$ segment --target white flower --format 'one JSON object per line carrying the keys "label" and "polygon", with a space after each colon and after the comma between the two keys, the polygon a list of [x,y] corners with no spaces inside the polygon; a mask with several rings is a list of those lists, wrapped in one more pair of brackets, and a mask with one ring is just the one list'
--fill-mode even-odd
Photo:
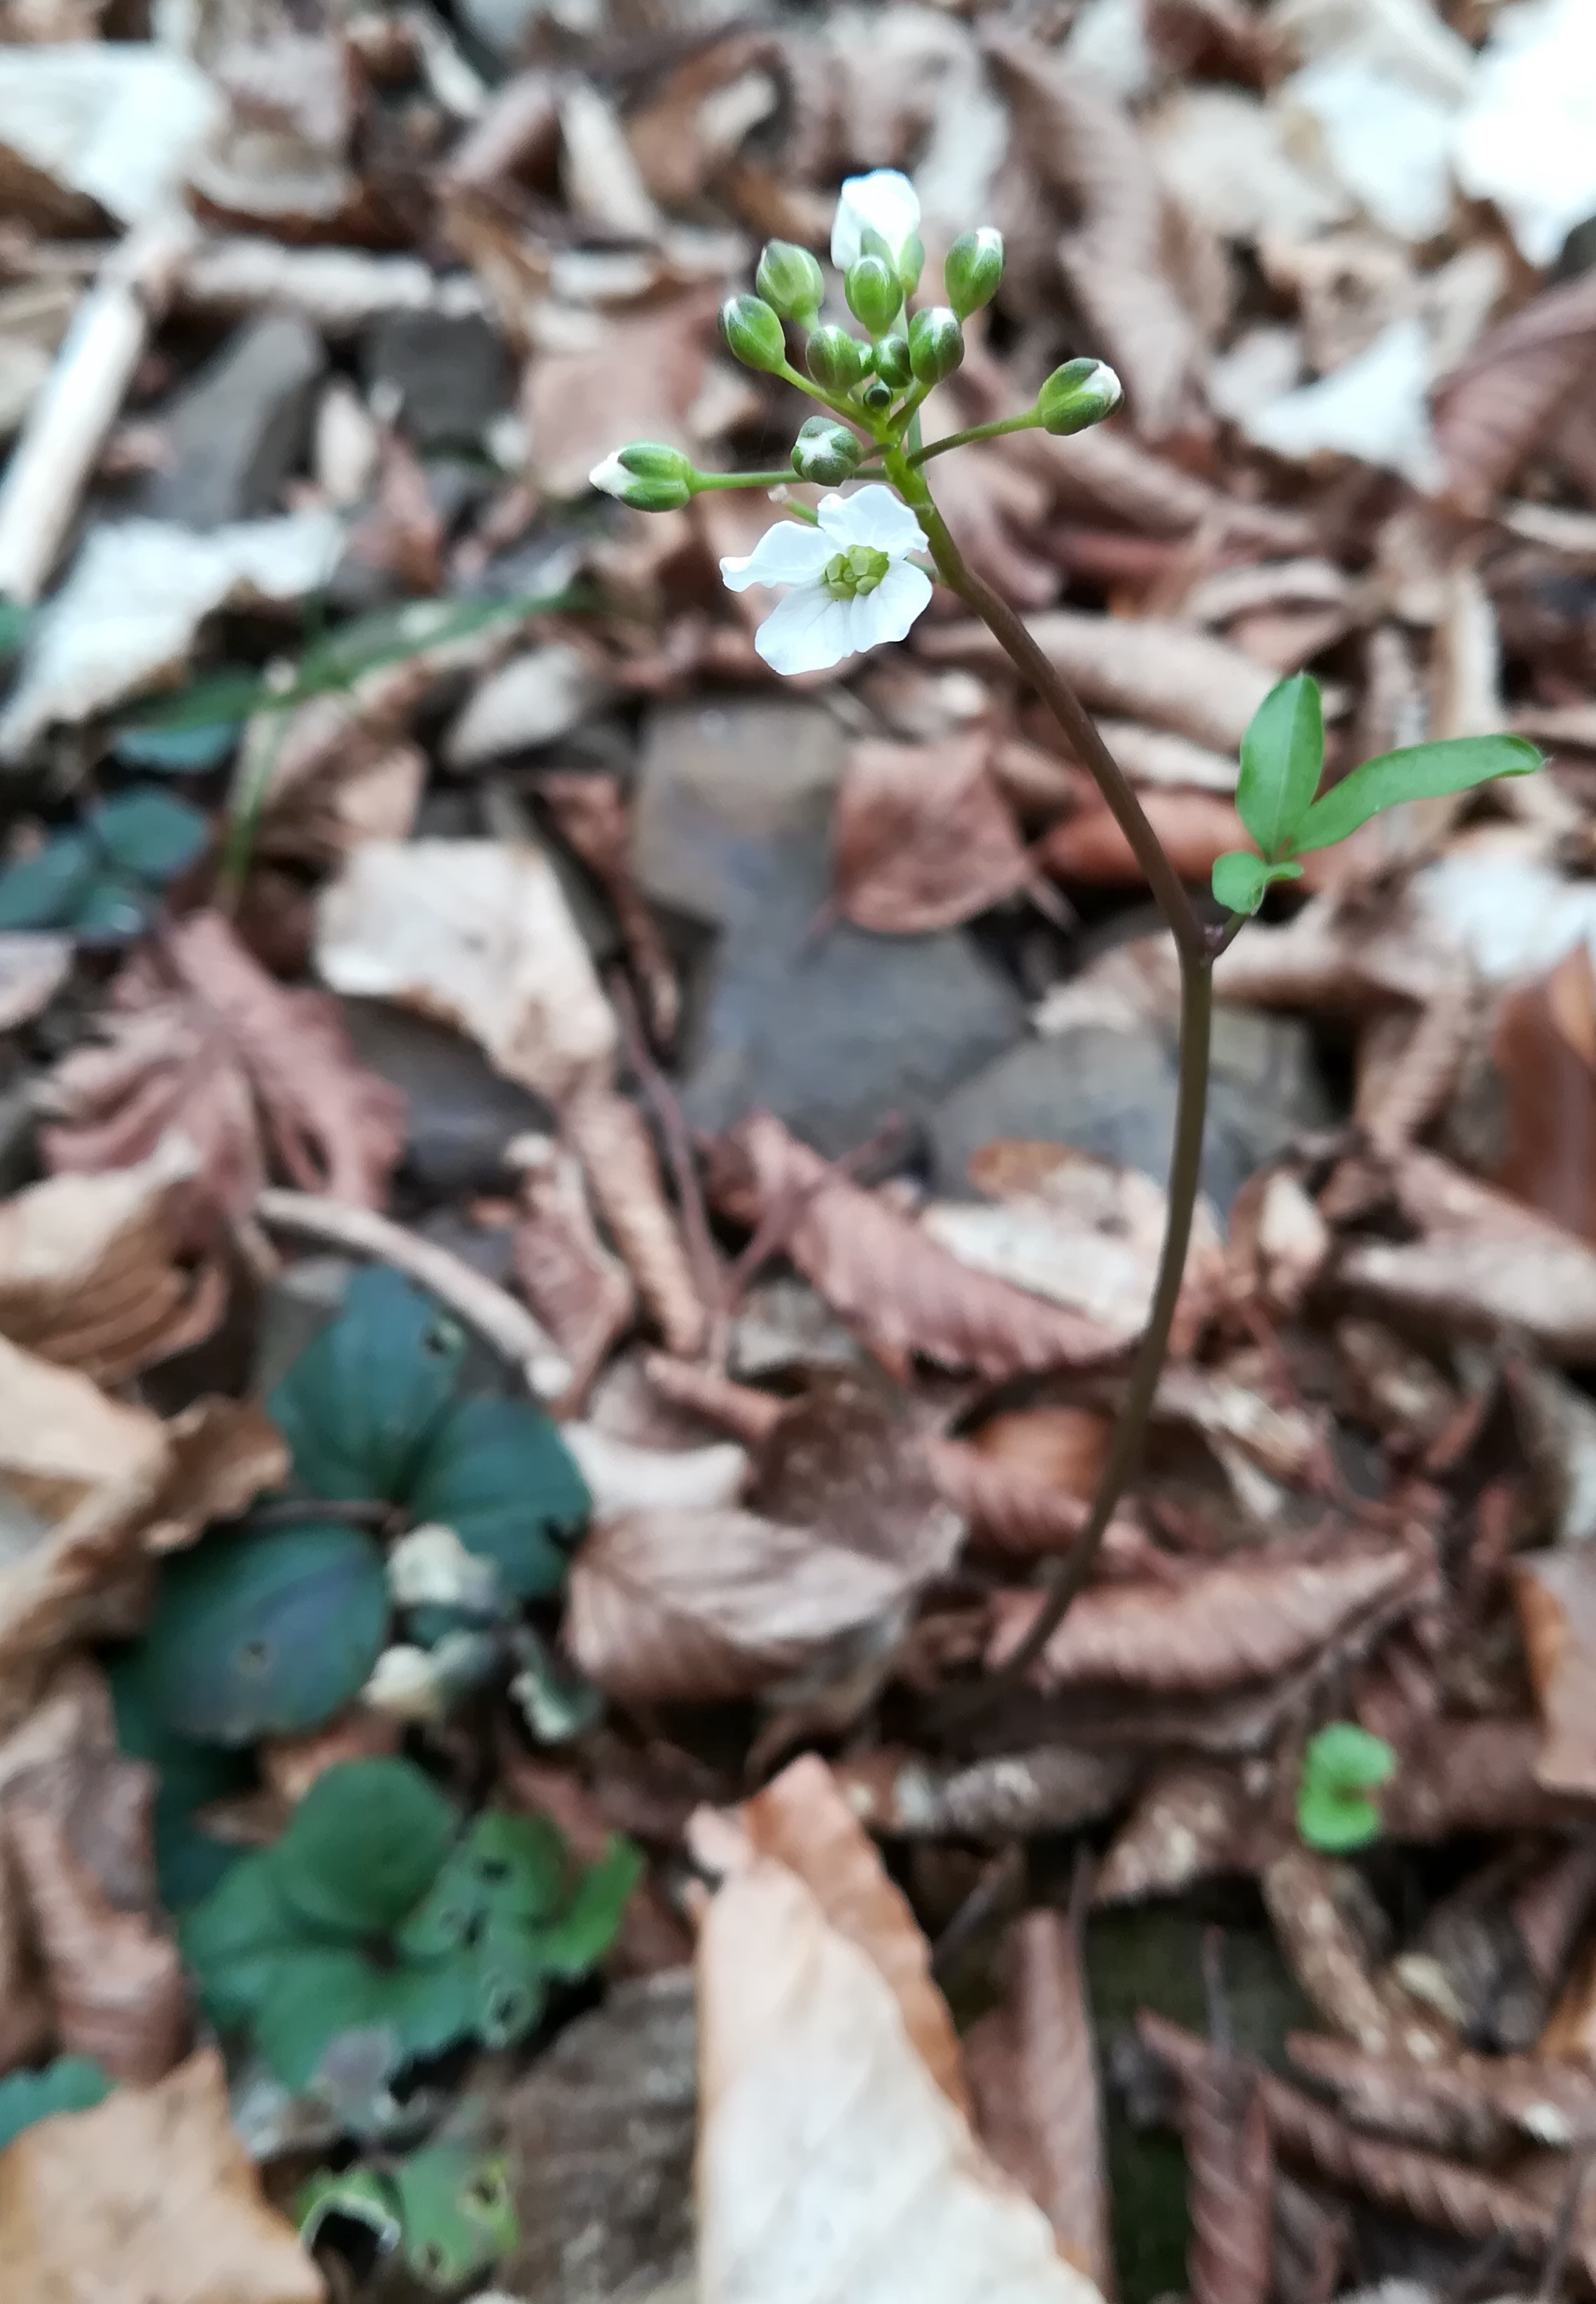
{"label": "white flower", "polygon": [[634,477],[621,462],[620,451],[615,451],[593,468],[588,477],[592,487],[619,499],[623,498],[633,483]]}
{"label": "white flower", "polygon": [[863,234],[867,228],[879,234],[890,249],[895,267],[907,241],[917,233],[921,216],[920,201],[908,178],[896,170],[881,169],[844,181],[832,227],[831,251],[832,265],[844,271],[863,254]]}
{"label": "white flower", "polygon": [[888,487],[873,483],[849,497],[829,495],[817,506],[818,529],[784,521],[767,529],[750,555],[722,559],[721,571],[728,588],[739,592],[755,585],[785,585],[792,588],[760,628],[754,641],[758,653],[776,672],[790,674],[824,669],[861,650],[902,639],[932,598],[932,582],[908,556],[925,546],[916,518]]}

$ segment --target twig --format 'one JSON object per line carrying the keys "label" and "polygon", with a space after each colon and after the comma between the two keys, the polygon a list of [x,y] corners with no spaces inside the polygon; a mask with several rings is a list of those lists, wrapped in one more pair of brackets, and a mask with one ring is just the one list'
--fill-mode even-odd
{"label": "twig", "polygon": [[[629,983],[619,970],[610,971],[608,987],[621,1030],[626,1056],[659,1123],[676,1191],[687,1249],[698,1294],[714,1326],[722,1296],[721,1266],[710,1229],[693,1145],[679,1098],[651,1055]],[[712,1332],[708,1343],[712,1351],[718,1350],[719,1341]]]}
{"label": "twig", "polygon": [[528,1309],[455,1254],[371,1210],[318,1196],[273,1187],[259,1194],[255,1211],[266,1225],[333,1246],[389,1266],[418,1282],[519,1369],[530,1392],[543,1399],[559,1398],[571,1382],[571,1368]]}

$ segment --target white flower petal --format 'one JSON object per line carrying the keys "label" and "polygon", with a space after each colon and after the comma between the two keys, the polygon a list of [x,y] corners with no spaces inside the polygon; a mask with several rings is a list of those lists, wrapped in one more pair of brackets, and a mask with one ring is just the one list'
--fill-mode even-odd
{"label": "white flower petal", "polygon": [[835,555],[837,546],[825,534],[795,521],[781,521],[767,529],[748,555],[723,558],[720,564],[723,581],[732,591],[742,591],[753,585],[794,584],[813,581]]}
{"label": "white flower petal", "polygon": [[836,494],[823,498],[816,511],[822,530],[841,546],[866,545],[897,557],[925,547],[925,539],[915,515],[889,486],[872,482],[848,498]]}
{"label": "white flower petal", "polygon": [[894,169],[879,169],[865,175],[849,178],[843,182],[833,223],[831,248],[832,262],[843,271],[861,256],[864,230],[869,228],[881,235],[897,258],[907,240],[918,231],[921,212],[918,198],[908,178]]}
{"label": "white flower petal", "polygon": [[854,648],[861,650],[902,640],[933,597],[932,581],[923,570],[907,561],[895,561],[875,590],[855,597],[852,632]]}
{"label": "white flower petal", "polygon": [[593,468],[588,476],[591,487],[617,498],[622,497],[635,478],[621,463],[620,451],[615,451]]}
{"label": "white flower petal", "polygon": [[850,602],[834,598],[817,585],[801,587],[789,594],[761,625],[755,638],[756,651],[777,672],[788,675],[829,668],[854,652],[851,636]]}

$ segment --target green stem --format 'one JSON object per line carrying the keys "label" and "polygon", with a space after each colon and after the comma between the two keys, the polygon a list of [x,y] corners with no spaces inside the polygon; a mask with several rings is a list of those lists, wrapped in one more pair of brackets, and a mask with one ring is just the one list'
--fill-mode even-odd
{"label": "green stem", "polygon": [[697,474],[691,486],[694,494],[748,487],[768,487],[794,481],[797,476],[790,464],[785,469],[731,474]]}
{"label": "green stem", "polygon": [[992,421],[948,435],[927,445],[915,448],[908,461],[917,467],[932,458],[955,447],[1036,428],[1042,421],[1039,412],[1033,410],[1019,415]]}
{"label": "green stem", "polygon": [[1086,764],[1136,856],[1176,943],[1180,971],[1179,1072],[1164,1237],[1148,1320],[1131,1366],[1127,1393],[1085,1523],[1070,1553],[1057,1565],[1039,1614],[1001,1673],[1002,1682],[1016,1681],[1044,1648],[1072,1602],[1088,1580],[1111,1518],[1141,1461],[1150,1414],[1177,1309],[1198,1191],[1205,1120],[1216,938],[1204,927],[1130,784],[1077,697],[1038,646],[1017,612],[965,563],[910,453],[889,449],[885,458],[889,477],[917,516],[941,577],[977,614],[1051,709],[1077,758]]}

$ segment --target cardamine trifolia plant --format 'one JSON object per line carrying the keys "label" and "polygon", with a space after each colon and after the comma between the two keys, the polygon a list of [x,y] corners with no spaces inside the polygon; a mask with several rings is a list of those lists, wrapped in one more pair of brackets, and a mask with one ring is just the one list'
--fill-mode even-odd
{"label": "cardamine trifolia plant", "polygon": [[[640,441],[618,449],[591,473],[594,486],[641,511],[673,511],[705,491],[777,487],[791,517],[771,526],[750,554],[720,562],[729,589],[785,588],[755,640],[760,656],[781,674],[815,672],[907,635],[942,581],[980,618],[1056,717],[1071,752],[1089,768],[1131,848],[1177,945],[1181,979],[1179,1080],[1164,1241],[1149,1316],[1128,1378],[1123,1408],[1087,1520],[1027,1639],[1005,1668],[1016,1675],[1040,1652],[1088,1575],[1117,1504],[1135,1472],[1179,1292],[1198,1187],[1206,1100],[1214,963],[1276,883],[1301,877],[1301,856],[1341,841],[1382,809],[1537,768],[1541,757],[1528,742],[1501,734],[1427,743],[1370,759],[1321,792],[1324,746],[1319,688],[1305,674],[1282,681],[1259,707],[1241,746],[1236,803],[1256,849],[1221,855],[1212,869],[1212,894],[1227,917],[1211,919],[1186,887],[1092,718],[1009,604],[966,563],[935,504],[926,470],[946,450],[1027,428],[1068,436],[1110,416],[1123,397],[1113,370],[1093,358],[1072,359],[1049,376],[1028,411],[924,442],[922,405],[964,359],[963,323],[997,293],[1005,266],[1001,234],[985,226],[956,239],[943,264],[943,302],[911,309],[925,264],[917,196],[902,174],[881,169],[842,184],[829,251],[857,329],[829,317],[827,275],[808,249],[772,241],[761,255],[754,293],[731,297],[720,314],[724,343],[741,363],[781,380],[818,405],[798,431],[787,470],[705,473],[671,445]],[[831,492],[811,506],[790,495],[793,478]]]}

